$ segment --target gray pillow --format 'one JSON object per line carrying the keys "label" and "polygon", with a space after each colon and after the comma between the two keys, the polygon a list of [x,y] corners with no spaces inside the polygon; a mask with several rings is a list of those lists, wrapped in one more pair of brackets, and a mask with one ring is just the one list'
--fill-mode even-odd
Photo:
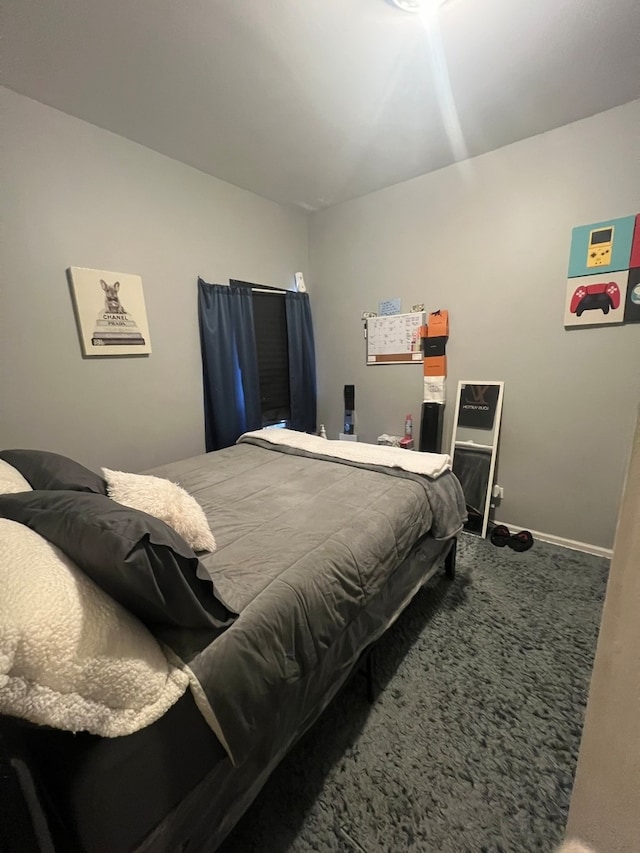
{"label": "gray pillow", "polygon": [[61,550],[105,591],[151,628],[207,629],[219,633],[234,622],[237,615],[218,596],[213,583],[197,578],[198,558],[182,538],[164,522],[143,512],[126,507],[105,496],[69,490],[37,490],[0,496],[0,516],[25,524]]}
{"label": "gray pillow", "polygon": [[0,450],[0,457],[19,471],[31,485],[33,489],[63,489],[107,495],[106,484],[103,478],[79,463],[62,455],[48,451],[21,449]]}

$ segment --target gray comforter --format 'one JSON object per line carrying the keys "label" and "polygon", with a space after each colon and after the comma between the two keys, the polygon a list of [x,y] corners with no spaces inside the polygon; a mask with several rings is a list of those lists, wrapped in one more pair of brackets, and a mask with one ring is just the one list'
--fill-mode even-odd
{"label": "gray comforter", "polygon": [[203,688],[209,706],[205,714],[236,765],[252,754],[263,751],[266,760],[279,748],[289,742],[312,694],[317,693],[332,650],[341,642],[340,665],[348,671],[366,643],[344,642],[350,626],[365,619],[369,603],[379,599],[390,578],[422,538],[449,539],[460,530],[466,516],[464,500],[458,481],[450,472],[434,480],[394,469],[379,469],[323,459],[249,438],[236,446],[155,469],[151,473],[179,482],[204,508],[219,546],[215,553],[202,558],[200,572],[208,573],[225,603],[241,614],[234,624],[202,651],[191,651],[187,642],[180,651]]}

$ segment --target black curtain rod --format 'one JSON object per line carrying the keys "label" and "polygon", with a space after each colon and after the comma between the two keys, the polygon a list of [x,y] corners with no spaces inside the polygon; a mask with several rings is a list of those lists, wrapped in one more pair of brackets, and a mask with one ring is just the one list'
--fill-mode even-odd
{"label": "black curtain rod", "polygon": [[248,282],[237,280],[230,279],[229,282],[230,285],[236,285],[253,289],[266,290],[284,294],[288,292],[286,289],[279,288],[271,286]]}

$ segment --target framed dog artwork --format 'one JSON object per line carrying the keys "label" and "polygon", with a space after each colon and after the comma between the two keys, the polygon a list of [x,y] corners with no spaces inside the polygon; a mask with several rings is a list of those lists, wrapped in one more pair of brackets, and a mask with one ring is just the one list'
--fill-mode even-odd
{"label": "framed dog artwork", "polygon": [[85,357],[100,356],[124,356],[152,353],[141,277],[136,275],[75,267],[70,267],[67,271],[83,353]]}

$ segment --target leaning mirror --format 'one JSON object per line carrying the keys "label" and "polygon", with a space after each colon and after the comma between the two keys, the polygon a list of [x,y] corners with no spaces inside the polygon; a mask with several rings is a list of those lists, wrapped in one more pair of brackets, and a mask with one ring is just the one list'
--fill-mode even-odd
{"label": "leaning mirror", "polygon": [[488,524],[501,418],[504,385],[503,381],[459,381],[458,386],[451,447],[453,471],[461,483],[467,504],[468,518],[465,529],[485,538]]}

